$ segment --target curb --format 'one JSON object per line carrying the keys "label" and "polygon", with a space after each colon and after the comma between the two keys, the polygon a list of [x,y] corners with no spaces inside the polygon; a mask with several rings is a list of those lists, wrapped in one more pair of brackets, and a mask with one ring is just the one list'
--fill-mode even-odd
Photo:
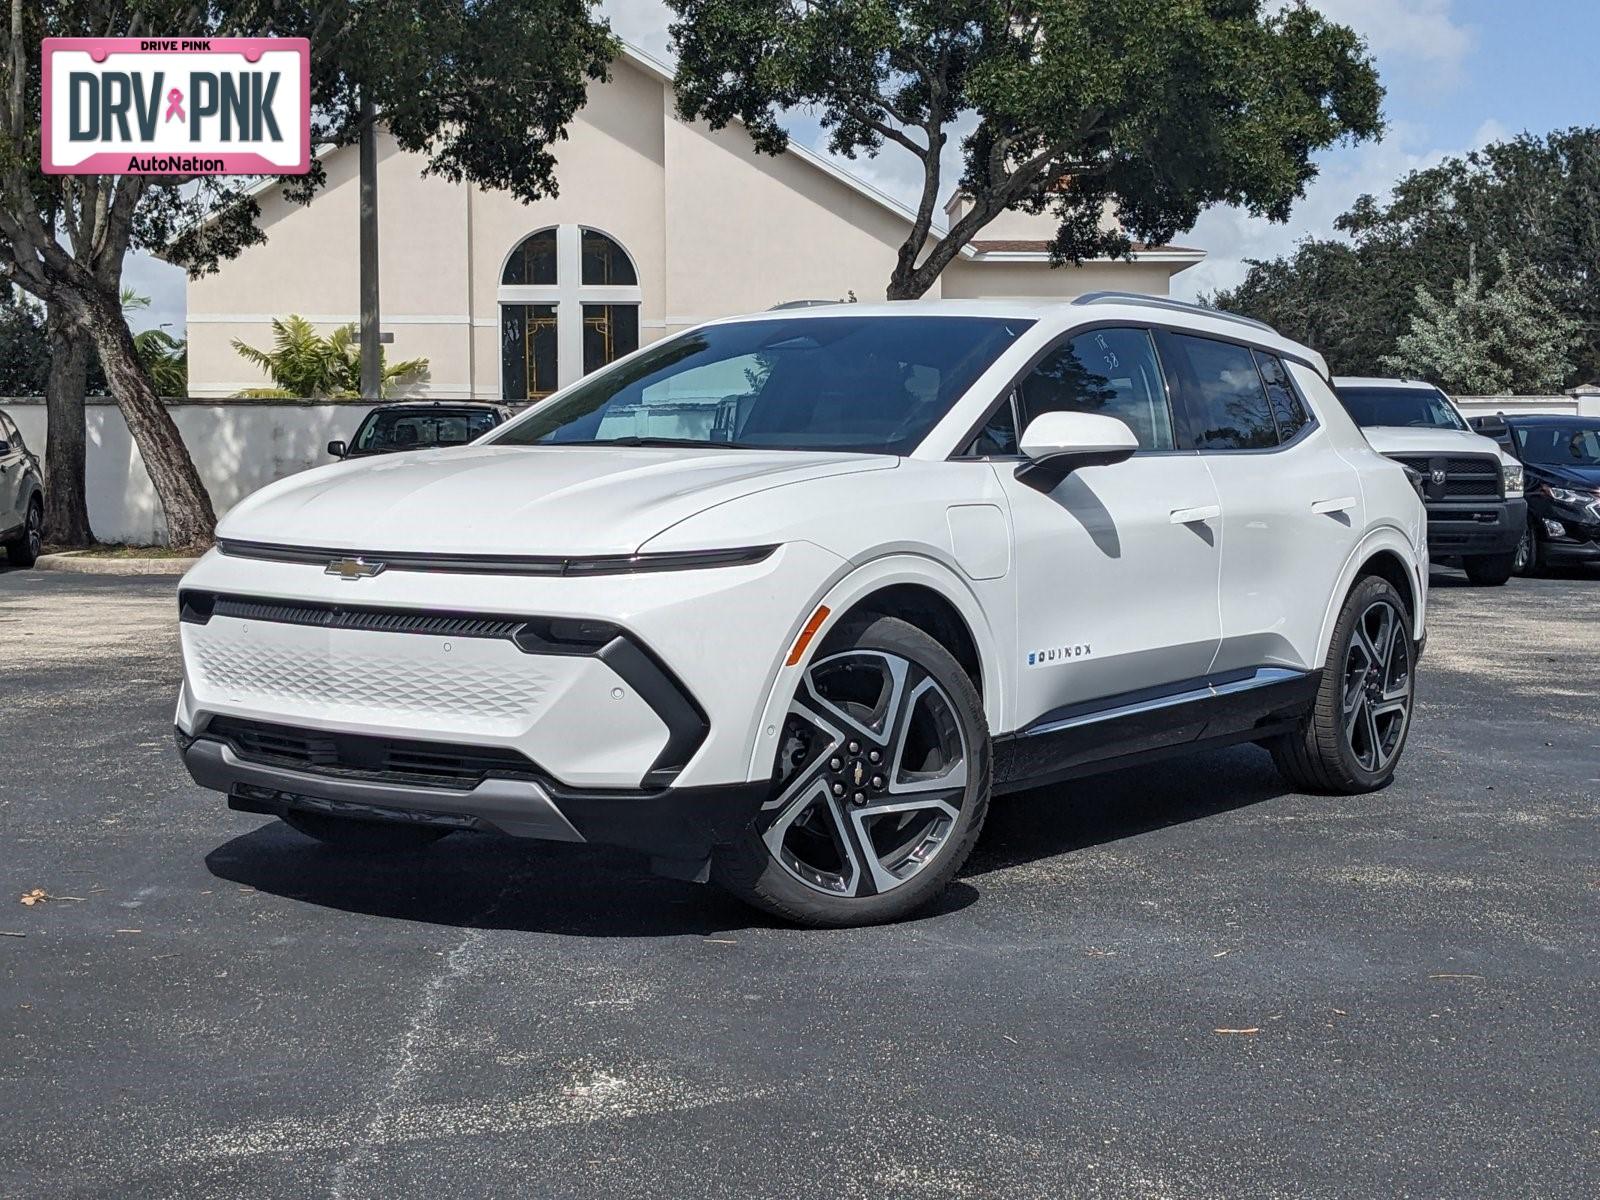
{"label": "curb", "polygon": [[116,558],[89,556],[82,550],[39,555],[34,569],[74,573],[119,576],[181,576],[198,561],[198,557],[166,558]]}

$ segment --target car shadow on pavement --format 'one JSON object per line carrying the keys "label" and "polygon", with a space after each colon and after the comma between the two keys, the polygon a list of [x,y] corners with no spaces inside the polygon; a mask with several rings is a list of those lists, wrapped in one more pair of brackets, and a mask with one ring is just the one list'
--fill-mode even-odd
{"label": "car shadow on pavement", "polygon": [[[331,909],[385,918],[467,928],[500,929],[591,937],[662,937],[709,934],[782,925],[713,887],[663,878],[651,873],[643,856],[606,847],[525,841],[488,834],[456,833],[421,852],[381,856],[355,854],[321,845],[274,820],[208,853],[205,865],[214,876],[267,893]],[[977,889],[959,882],[914,919],[931,919],[962,908],[978,899]]]}
{"label": "car shadow on pavement", "polygon": [[[264,892],[330,909],[400,920],[469,928],[503,929],[594,937],[658,937],[708,934],[781,925],[714,888],[655,876],[643,856],[605,847],[524,841],[492,835],[457,833],[418,853],[363,856],[321,845],[273,820],[214,849],[205,860],[212,875]],[[1265,753],[1249,748],[1233,748],[1001,797],[992,803],[985,832],[962,874],[938,901],[912,919],[931,920],[960,910],[980,899],[985,875],[1267,801],[1286,794]]]}

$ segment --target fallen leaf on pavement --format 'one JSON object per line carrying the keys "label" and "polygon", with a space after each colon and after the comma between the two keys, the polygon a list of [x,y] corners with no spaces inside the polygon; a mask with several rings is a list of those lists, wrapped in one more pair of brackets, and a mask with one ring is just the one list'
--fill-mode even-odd
{"label": "fallen leaf on pavement", "polygon": [[48,900],[53,901],[82,901],[82,897],[51,895],[41,888],[35,888],[21,895],[21,903],[26,906],[33,906]]}

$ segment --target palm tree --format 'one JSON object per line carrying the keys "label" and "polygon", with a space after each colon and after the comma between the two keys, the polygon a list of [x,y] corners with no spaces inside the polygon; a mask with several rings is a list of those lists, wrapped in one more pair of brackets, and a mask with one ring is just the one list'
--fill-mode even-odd
{"label": "palm tree", "polygon": [[[274,387],[248,389],[238,394],[243,397],[289,398],[359,398],[360,358],[357,328],[353,323],[338,328],[325,337],[317,333],[311,323],[297,314],[272,321],[274,340],[272,351],[264,351],[234,339],[232,344],[239,354],[266,372],[274,381]],[[388,396],[395,386],[428,378],[429,364],[425,357],[389,365],[383,360],[380,348],[381,395]]]}

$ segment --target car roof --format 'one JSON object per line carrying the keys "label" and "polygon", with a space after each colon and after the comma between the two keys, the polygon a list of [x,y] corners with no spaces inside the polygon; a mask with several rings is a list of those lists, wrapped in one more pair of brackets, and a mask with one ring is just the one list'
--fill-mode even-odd
{"label": "car roof", "polygon": [[1427,381],[1406,378],[1370,377],[1354,377],[1342,376],[1333,378],[1332,383],[1336,389],[1353,388],[1373,388],[1396,389],[1438,392],[1442,390]]}
{"label": "car roof", "polygon": [[1486,415],[1484,419],[1501,421],[1508,425],[1558,425],[1567,427],[1600,428],[1600,418],[1584,416],[1577,414],[1494,414]]}
{"label": "car roof", "polygon": [[505,408],[505,404],[476,401],[419,400],[381,403],[374,406],[372,411],[419,410],[433,411],[438,410],[499,410]]}
{"label": "car roof", "polygon": [[929,299],[867,303],[844,302],[817,304],[728,317],[704,323],[714,325],[753,320],[804,321],[844,316],[867,317],[961,316],[1023,319],[1066,330],[1073,326],[1109,321],[1131,321],[1180,328],[1204,335],[1246,341],[1311,364],[1325,379],[1329,373],[1320,353],[1282,336],[1266,324],[1239,315],[1164,297],[1115,292],[1091,292],[1069,299]]}

